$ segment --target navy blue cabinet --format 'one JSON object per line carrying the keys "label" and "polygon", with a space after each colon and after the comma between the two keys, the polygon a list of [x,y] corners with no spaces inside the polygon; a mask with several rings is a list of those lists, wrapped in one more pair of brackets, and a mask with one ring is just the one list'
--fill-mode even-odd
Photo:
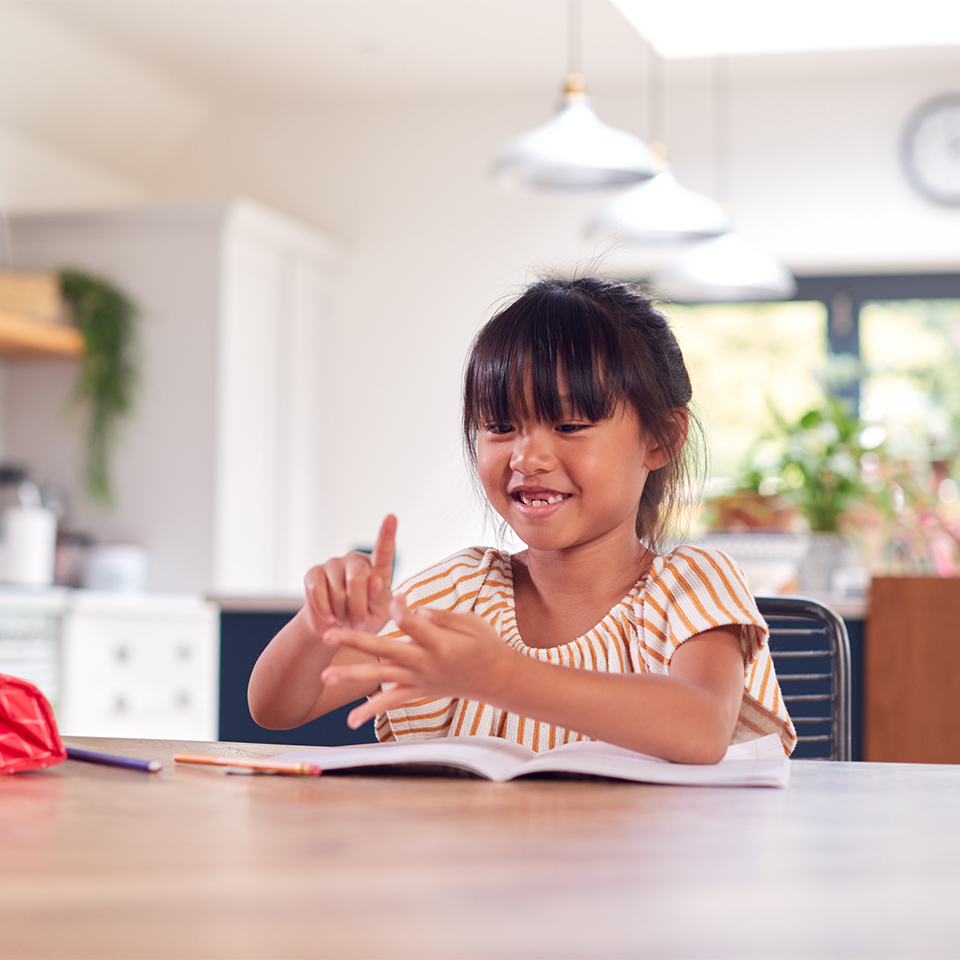
{"label": "navy blue cabinet", "polygon": [[221,636],[220,655],[219,740],[224,741],[309,745],[338,745],[371,742],[376,740],[372,721],[356,731],[347,728],[346,717],[353,705],[348,705],[300,727],[289,730],[267,730],[257,725],[250,715],[247,703],[247,686],[252,669],[258,657],[270,640],[294,615],[288,612],[237,611],[222,611],[220,617]]}
{"label": "navy blue cabinet", "polygon": [[864,631],[865,621],[862,617],[852,618],[845,617],[844,621],[847,629],[850,645],[851,701],[851,760],[858,761],[863,759],[863,725],[864,679],[863,659],[864,655]]}

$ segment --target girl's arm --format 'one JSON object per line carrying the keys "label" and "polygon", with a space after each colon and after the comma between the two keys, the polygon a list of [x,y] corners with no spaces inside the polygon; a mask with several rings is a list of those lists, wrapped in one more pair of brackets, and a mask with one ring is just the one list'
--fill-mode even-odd
{"label": "girl's arm", "polygon": [[390,587],[395,550],[396,518],[389,515],[383,522],[373,551],[370,555],[354,552],[311,569],[305,579],[306,603],[292,620],[280,630],[260,656],[252,672],[248,688],[248,701],[252,717],[259,725],[273,729],[291,729],[377,690],[377,683],[364,680],[348,682],[329,689],[322,680],[321,675],[329,665],[344,666],[370,664],[372,659],[368,654],[348,649],[338,649],[323,642],[323,635],[333,627],[347,627],[376,633],[389,621]]}
{"label": "girl's arm", "polygon": [[442,695],[466,697],[643,753],[679,762],[711,763],[723,758],[735,726],[743,693],[744,671],[738,626],[720,627],[688,639],[675,651],[668,676],[645,674],[615,674],[547,664],[505,646],[491,626],[474,614],[456,614],[426,609],[411,612],[398,598],[391,609],[396,622],[411,639],[411,643],[351,630],[334,629],[326,635],[325,642],[372,656],[366,664],[334,664],[322,674],[327,685],[392,682],[399,686],[381,692],[350,713],[348,723],[354,728],[373,716],[412,699]]}

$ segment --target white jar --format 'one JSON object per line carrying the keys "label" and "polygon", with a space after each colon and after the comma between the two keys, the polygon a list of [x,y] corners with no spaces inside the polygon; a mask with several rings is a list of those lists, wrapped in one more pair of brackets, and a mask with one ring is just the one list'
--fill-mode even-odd
{"label": "white jar", "polygon": [[48,586],[54,582],[54,565],[56,548],[57,518],[53,511],[41,506],[10,506],[2,514],[2,549],[0,553],[0,581],[13,584],[33,586]]}

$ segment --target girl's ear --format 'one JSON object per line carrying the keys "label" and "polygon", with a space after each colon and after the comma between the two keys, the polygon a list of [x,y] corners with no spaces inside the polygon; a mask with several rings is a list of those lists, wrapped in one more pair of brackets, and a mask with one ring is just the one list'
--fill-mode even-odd
{"label": "girl's ear", "polygon": [[667,442],[654,444],[648,450],[645,465],[648,470],[653,471],[661,468],[677,457],[686,442],[689,428],[689,414],[685,408],[676,408],[671,415],[669,431],[669,438]]}

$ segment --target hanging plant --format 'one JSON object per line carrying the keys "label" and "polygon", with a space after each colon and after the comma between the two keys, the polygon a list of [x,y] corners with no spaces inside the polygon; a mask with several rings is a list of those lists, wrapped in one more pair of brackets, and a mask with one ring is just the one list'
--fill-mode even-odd
{"label": "hanging plant", "polygon": [[90,498],[104,504],[114,503],[114,492],[110,477],[110,464],[119,422],[132,408],[137,378],[137,366],[134,355],[137,308],[127,296],[106,281],[77,270],[66,269],[59,272],[61,294],[71,310],[75,325],[85,340],[76,400],[89,406],[89,416],[85,471],[85,487]]}

